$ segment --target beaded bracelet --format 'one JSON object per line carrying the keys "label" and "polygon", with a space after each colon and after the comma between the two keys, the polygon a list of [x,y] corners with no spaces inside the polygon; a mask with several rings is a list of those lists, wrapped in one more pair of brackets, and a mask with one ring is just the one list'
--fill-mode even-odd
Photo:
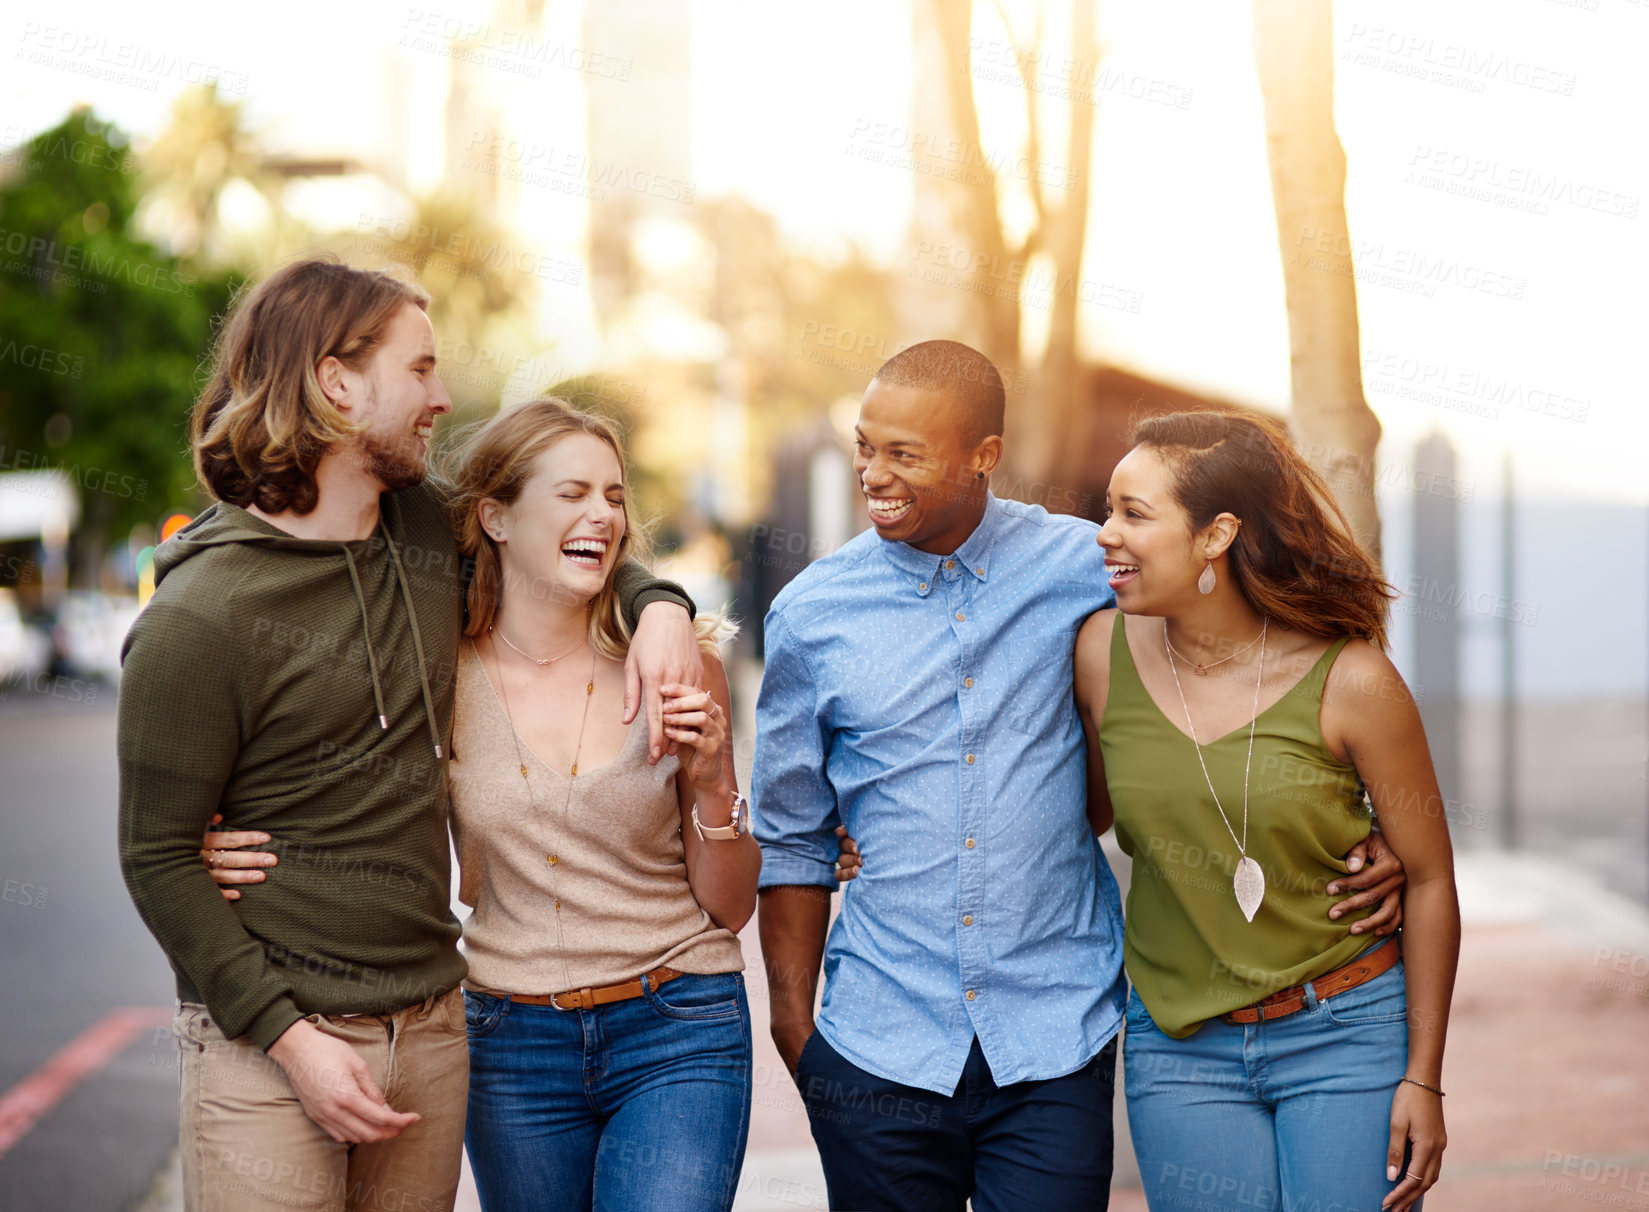
{"label": "beaded bracelet", "polygon": [[1417,1085],[1426,1090],[1436,1093],[1441,1097],[1446,1097],[1445,1092],[1439,1088],[1410,1077],[1404,1076],[1399,1080]]}

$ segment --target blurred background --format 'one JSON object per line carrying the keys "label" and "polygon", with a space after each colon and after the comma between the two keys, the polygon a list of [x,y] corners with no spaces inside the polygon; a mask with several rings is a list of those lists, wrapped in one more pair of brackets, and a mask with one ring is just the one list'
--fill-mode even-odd
{"label": "blurred background", "polygon": [[[743,0],[480,0],[426,5],[289,3],[242,13],[190,0],[145,9],[88,1],[0,18],[8,65],[0,91],[0,939],[0,1206],[170,1207],[175,1090],[166,963],[127,904],[113,856],[113,718],[120,639],[151,591],[153,547],[207,504],[192,478],[184,427],[216,322],[238,286],[308,248],[410,269],[429,289],[451,428],[550,391],[617,418],[668,574],[745,621],[733,660],[746,770],[765,607],[794,572],[865,528],[846,448],[859,397],[880,363],[914,340],[960,338],[991,354],[1010,389],[1008,453],[995,493],[1090,517],[1139,417],[1185,407],[1252,409],[1287,418],[1397,588],[1391,653],[1420,697],[1457,847],[1468,931],[1451,1061],[1451,1151],[1434,1208],[1649,1207],[1649,708],[1649,419],[1642,376],[1645,156],[1649,6],[1639,0],[1508,0],[1443,8],[1413,0],[844,0],[827,8]],[[824,1206],[804,1115],[771,1049],[762,1054],[742,1208]],[[1137,1199],[1120,1117],[1118,1207]]]}

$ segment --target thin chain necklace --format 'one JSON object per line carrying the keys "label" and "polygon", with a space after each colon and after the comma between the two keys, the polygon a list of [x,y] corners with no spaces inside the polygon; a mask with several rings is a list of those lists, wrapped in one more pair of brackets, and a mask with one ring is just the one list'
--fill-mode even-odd
{"label": "thin chain necklace", "polygon": [[1252,921],[1263,899],[1265,883],[1263,870],[1257,862],[1246,855],[1246,839],[1248,828],[1249,784],[1253,744],[1258,713],[1257,706],[1263,674],[1263,666],[1268,620],[1268,615],[1262,623],[1262,631],[1258,641],[1260,648],[1245,771],[1243,806],[1243,832],[1240,840],[1223,808],[1207,770],[1201,747],[1177,671],[1173,646],[1168,642],[1166,619],[1164,626],[1164,638],[1171,670],[1205,779],[1218,811],[1240,853],[1233,880],[1233,889],[1240,909],[1248,922]]}
{"label": "thin chain necklace", "polygon": [[547,667],[579,650],[587,643],[587,639],[582,640],[572,648],[555,657],[544,659],[538,659],[526,653],[516,645],[498,628],[491,628],[508,647],[540,667]]}
{"label": "thin chain necklace", "polygon": [[1254,647],[1264,635],[1264,628],[1262,624],[1262,637],[1258,637],[1243,647],[1233,652],[1226,657],[1206,664],[1199,664],[1178,651],[1167,638],[1167,626],[1165,622],[1165,641],[1171,653],[1182,661],[1193,667],[1193,672],[1198,676],[1206,676],[1209,670],[1231,660]]}
{"label": "thin chain necklace", "polygon": [[[546,859],[550,869],[551,892],[557,930],[558,944],[557,950],[563,967],[565,987],[571,987],[571,977],[567,965],[567,953],[559,892],[559,855],[553,846],[554,822],[547,820],[551,828],[552,844]],[[561,826],[565,830],[575,780],[594,689],[594,676],[598,654],[591,648],[592,662],[586,684],[585,703],[561,815]],[[520,772],[534,815],[538,815],[538,804],[525,759],[522,739],[514,723],[504,678],[500,667],[498,680],[501,701],[510,727]]]}

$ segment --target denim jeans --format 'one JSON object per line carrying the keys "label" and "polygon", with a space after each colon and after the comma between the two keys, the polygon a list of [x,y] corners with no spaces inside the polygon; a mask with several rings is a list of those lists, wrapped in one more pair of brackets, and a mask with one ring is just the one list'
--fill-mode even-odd
{"label": "denim jeans", "polygon": [[1395,1184],[1385,1180],[1392,1096],[1407,1065],[1407,1013],[1402,962],[1371,981],[1322,1001],[1308,990],[1305,1009],[1266,1023],[1235,1025],[1211,1018],[1187,1039],[1171,1039],[1157,1028],[1135,992],[1126,1009],[1124,1083],[1133,1143],[1150,1212],[1375,1212]]}
{"label": "denim jeans", "polygon": [[963,1212],[971,1197],[973,1212],[997,1212],[1034,1207],[1040,1212],[1102,1212],[1107,1207],[1113,1160],[1112,1117],[1116,1052],[1114,1039],[1076,1073],[1049,1080],[996,1085],[976,1038],[955,1092],[949,1097],[873,1075],[849,1062],[815,1029],[800,1054],[795,1075],[825,1171],[830,1207],[858,1212]]}
{"label": "denim jeans", "polygon": [[566,1011],[465,992],[471,1071],[466,1145],[483,1209],[496,1212],[643,1208],[660,1212],[713,1212],[730,1208],[745,1153],[751,1100],[751,1030],[742,974],[683,975],[642,996],[581,1011]]}

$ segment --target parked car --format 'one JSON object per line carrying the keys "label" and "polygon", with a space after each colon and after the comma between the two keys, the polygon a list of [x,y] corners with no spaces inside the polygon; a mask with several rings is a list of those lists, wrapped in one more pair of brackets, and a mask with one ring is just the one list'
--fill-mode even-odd
{"label": "parked car", "polygon": [[0,588],[0,683],[37,678],[49,668],[52,654],[51,640],[40,629],[25,623],[12,588]]}
{"label": "parked car", "polygon": [[52,637],[61,666],[72,676],[103,678],[111,682],[118,681],[120,673],[120,654],[125,635],[141,610],[136,599],[87,591],[72,591],[64,596],[56,615]]}

